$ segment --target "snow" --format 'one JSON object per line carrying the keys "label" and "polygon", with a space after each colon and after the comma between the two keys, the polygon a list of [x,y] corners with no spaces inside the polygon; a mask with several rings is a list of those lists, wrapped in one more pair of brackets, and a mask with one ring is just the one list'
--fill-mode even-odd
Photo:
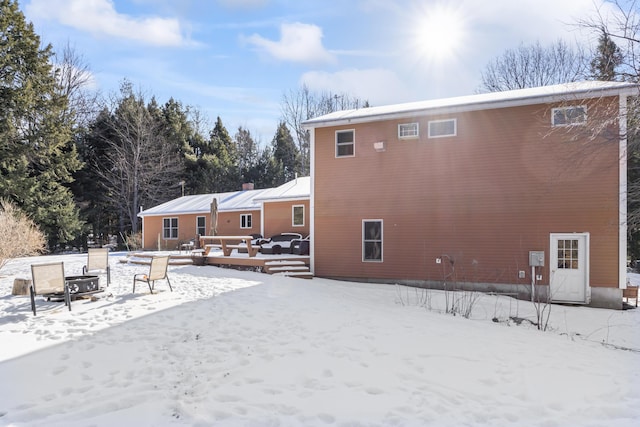
{"label": "snow", "polygon": [[112,283],[96,301],[74,300],[71,313],[61,304],[39,299],[37,317],[30,312],[29,296],[11,296],[14,278],[30,278],[30,264],[63,259],[67,275],[79,275],[87,257],[81,254],[11,260],[0,272],[0,425],[10,426],[444,426],[637,426],[640,419],[640,310],[615,311],[553,304],[548,331],[539,331],[526,320],[518,324],[508,317],[536,320],[532,304],[503,296],[481,295],[469,319],[444,313],[445,293],[389,285],[342,282],[316,278],[307,280],[206,266],[170,266],[172,293],[165,282],[157,282],[154,295],[141,285],[131,294],[133,274],[148,271],[146,266],[120,262],[127,254],[111,253]]}

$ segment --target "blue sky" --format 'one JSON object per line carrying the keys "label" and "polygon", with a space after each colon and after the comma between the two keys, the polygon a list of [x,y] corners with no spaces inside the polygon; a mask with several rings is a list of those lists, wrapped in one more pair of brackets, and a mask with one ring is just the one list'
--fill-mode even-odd
{"label": "blue sky", "polygon": [[481,72],[490,60],[521,43],[552,43],[561,38],[569,42],[593,43],[591,35],[575,27],[577,21],[593,15],[598,6],[605,16],[610,8],[600,0],[424,0],[420,1],[364,0],[21,0],[20,7],[45,43],[52,43],[57,51],[69,43],[91,68],[93,85],[106,95],[117,90],[121,81],[126,78],[145,93],[163,102],[172,97],[201,111],[212,124],[219,115],[232,136],[240,125],[246,128],[263,144],[271,141],[281,115],[280,106],[284,94],[305,84],[312,90],[345,93],[381,105],[472,94],[479,88]]}

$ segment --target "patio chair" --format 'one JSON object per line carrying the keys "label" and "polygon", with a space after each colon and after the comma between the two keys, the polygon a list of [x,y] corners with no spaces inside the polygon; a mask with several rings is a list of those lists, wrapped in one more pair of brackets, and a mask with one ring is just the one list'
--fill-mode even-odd
{"label": "patio chair", "polygon": [[168,271],[169,255],[165,256],[154,256],[151,261],[149,273],[147,274],[135,274],[133,284],[133,293],[135,293],[136,282],[145,282],[149,287],[151,293],[153,293],[154,286],[156,280],[166,280],[172,292],[172,287],[167,272]]}
{"label": "patio chair", "polygon": [[31,265],[32,278],[32,282],[30,286],[30,292],[31,306],[34,316],[36,315],[35,297],[38,295],[44,296],[50,301],[52,297],[57,298],[62,298],[70,311],[71,309],[71,299],[69,289],[65,281],[64,266],[62,262],[54,262],[56,263],[38,264]]}
{"label": "patio chair", "polygon": [[88,248],[88,255],[87,264],[83,268],[83,275],[92,274],[106,274],[107,278],[107,286],[111,285],[110,284],[110,268],[108,258],[109,248]]}

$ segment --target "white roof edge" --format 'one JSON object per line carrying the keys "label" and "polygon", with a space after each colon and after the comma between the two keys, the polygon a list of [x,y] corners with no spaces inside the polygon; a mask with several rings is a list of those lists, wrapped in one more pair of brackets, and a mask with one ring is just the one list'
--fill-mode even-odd
{"label": "white roof edge", "polygon": [[266,203],[271,202],[295,201],[302,200],[310,200],[310,195],[302,195],[299,197],[288,196],[284,197],[278,197],[258,198],[254,199],[255,201],[260,202]]}
{"label": "white roof edge", "polygon": [[377,107],[364,108],[356,110],[349,110],[332,113],[305,121],[302,126],[307,129],[322,127],[347,125],[368,122],[398,119],[413,115],[426,115],[445,114],[520,106],[563,101],[568,97],[575,98],[592,98],[622,95],[626,96],[637,95],[639,86],[635,83],[590,81],[564,84],[558,85],[466,96]]}

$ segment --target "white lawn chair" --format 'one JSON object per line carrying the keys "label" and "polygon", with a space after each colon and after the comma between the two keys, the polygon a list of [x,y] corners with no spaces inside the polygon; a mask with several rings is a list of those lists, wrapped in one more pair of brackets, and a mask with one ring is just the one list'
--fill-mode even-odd
{"label": "white lawn chair", "polygon": [[38,295],[44,296],[49,300],[52,298],[63,298],[63,299],[69,310],[71,310],[71,299],[69,289],[65,281],[64,266],[62,262],[55,262],[57,263],[37,264],[31,265],[32,277],[32,283],[30,289],[31,306],[34,316],[36,315],[35,297]]}
{"label": "white lawn chair", "polygon": [[172,291],[171,283],[167,274],[169,259],[169,255],[165,256],[154,256],[151,261],[149,273],[147,274],[138,274],[134,275],[133,288],[133,293],[135,293],[135,287],[137,280],[148,284],[151,293],[153,293],[154,286],[156,280],[166,280],[171,291]]}
{"label": "white lawn chair", "polygon": [[88,254],[87,265],[83,266],[83,275],[92,274],[106,274],[107,278],[107,286],[111,285],[110,284],[110,268],[108,259],[109,249],[107,248],[88,248]]}

